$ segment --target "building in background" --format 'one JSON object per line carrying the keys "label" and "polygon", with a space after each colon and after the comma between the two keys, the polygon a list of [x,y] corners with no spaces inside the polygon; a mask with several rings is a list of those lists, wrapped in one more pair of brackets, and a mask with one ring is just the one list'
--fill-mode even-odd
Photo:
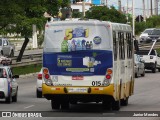
{"label": "building in background", "polygon": [[[105,5],[105,1],[107,0],[85,0],[85,11],[89,10],[89,7],[90,9],[92,5]],[[83,11],[82,8],[83,10],[82,5],[82,1],[84,0],[71,0],[71,5],[72,11],[81,12]]]}

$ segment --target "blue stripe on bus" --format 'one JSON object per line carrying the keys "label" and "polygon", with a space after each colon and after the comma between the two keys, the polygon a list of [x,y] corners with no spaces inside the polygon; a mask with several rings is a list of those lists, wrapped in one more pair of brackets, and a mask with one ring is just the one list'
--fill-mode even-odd
{"label": "blue stripe on bus", "polygon": [[[82,51],[62,52],[56,52],[58,53],[50,52],[44,52],[43,55],[43,67],[47,67],[49,70],[51,75],[81,75],[85,76],[90,75],[105,75],[106,73],[107,68],[112,68],[113,64],[112,55],[112,51],[104,50],[84,50],[86,51],[80,50]],[[83,64],[83,58],[90,59],[90,61],[94,61],[95,65],[92,64],[94,63],[88,63],[88,66]],[[75,69],[80,71],[75,71],[74,71]],[[58,62],[59,60],[59,64]],[[80,67],[80,70],[79,69]]]}

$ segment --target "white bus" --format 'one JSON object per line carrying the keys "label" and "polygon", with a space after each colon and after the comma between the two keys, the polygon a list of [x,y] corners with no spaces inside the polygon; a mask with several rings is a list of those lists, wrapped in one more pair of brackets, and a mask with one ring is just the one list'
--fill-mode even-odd
{"label": "white bus", "polygon": [[43,80],[42,89],[42,93],[46,99],[51,100],[52,109],[68,109],[70,104],[77,104],[80,102],[89,102],[102,103],[102,107],[105,109],[115,110],[119,110],[121,105],[127,105],[129,96],[133,95],[134,83],[134,63],[133,54],[134,52],[131,26],[126,24],[114,23],[105,21],[93,20],[88,20],[86,21],[83,20],[79,21],[66,21],[48,22],[45,27],[44,47],[43,52],[43,70],[42,74]]}

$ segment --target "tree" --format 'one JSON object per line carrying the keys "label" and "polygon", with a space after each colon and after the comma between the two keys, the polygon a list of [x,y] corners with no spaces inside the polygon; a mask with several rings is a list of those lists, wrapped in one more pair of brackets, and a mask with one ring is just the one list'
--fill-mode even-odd
{"label": "tree", "polygon": [[109,10],[109,8],[105,6],[94,6],[90,8],[91,9],[87,11],[86,14],[86,18],[92,19],[96,19],[105,21],[109,21],[121,23],[125,23],[127,22],[126,17],[126,16],[118,11],[113,7],[112,6]]}
{"label": "tree", "polygon": [[23,36],[31,36],[32,32],[32,25],[34,24],[37,26],[38,30],[42,30],[44,29],[44,25],[46,21],[46,20],[43,15],[46,10],[50,15],[54,16],[57,15],[60,8],[61,7],[67,6],[70,0],[0,0],[0,34],[13,33],[19,33]]}
{"label": "tree", "polygon": [[149,18],[147,18],[145,22],[139,22],[141,23],[136,22],[135,25],[135,33],[138,34],[143,31],[147,28],[160,28],[160,21],[159,23],[160,19],[160,15],[156,16],[152,16]]}

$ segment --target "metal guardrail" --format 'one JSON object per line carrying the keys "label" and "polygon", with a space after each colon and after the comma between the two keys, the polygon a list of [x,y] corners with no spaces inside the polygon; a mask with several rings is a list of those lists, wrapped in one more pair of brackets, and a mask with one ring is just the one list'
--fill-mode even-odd
{"label": "metal guardrail", "polygon": [[[152,42],[150,43],[143,43],[139,44],[139,48],[142,49],[150,49],[153,43]],[[155,47],[154,45],[154,49],[160,48],[160,42],[156,42]]]}
{"label": "metal guardrail", "polygon": [[[30,65],[37,64],[42,64],[42,53],[38,53],[40,54],[36,54],[24,55],[22,57],[22,61],[20,62],[16,62],[17,56],[14,56],[12,59],[12,65],[10,66],[15,67],[17,67]],[[139,44],[139,48],[142,49],[150,49],[152,45],[152,43],[146,43],[144,44]],[[154,45],[154,49],[160,48],[160,42],[157,42],[155,46]]]}
{"label": "metal guardrail", "polygon": [[17,56],[15,56],[12,58],[12,62],[11,66],[13,67],[17,67],[30,65],[37,64],[41,64],[42,62],[42,52],[41,54],[37,54],[23,55],[22,58],[21,62],[16,62]]}

